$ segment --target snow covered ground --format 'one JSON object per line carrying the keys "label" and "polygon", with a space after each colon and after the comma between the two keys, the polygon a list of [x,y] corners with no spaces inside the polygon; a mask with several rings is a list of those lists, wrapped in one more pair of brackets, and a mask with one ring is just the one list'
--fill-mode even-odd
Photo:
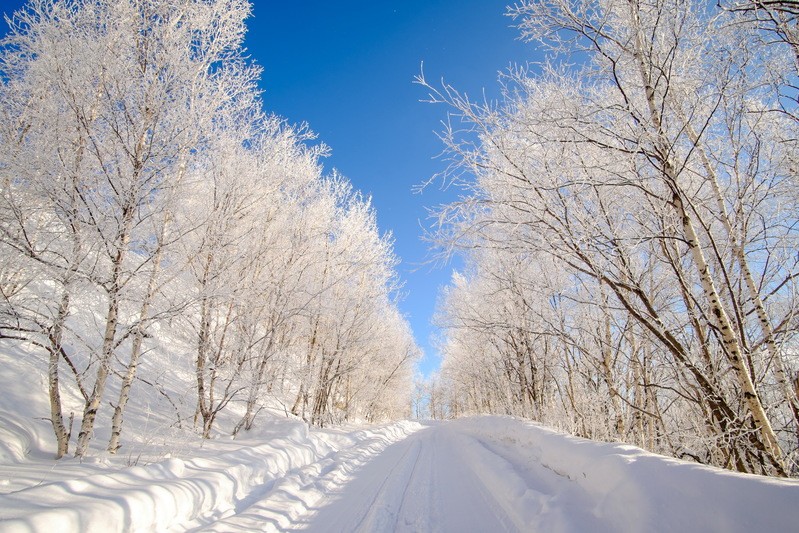
{"label": "snow covered ground", "polygon": [[0,531],[266,531],[285,530],[337,531],[657,531],[795,531],[799,520],[799,483],[731,473],[650,454],[631,446],[598,443],[567,437],[530,423],[495,416],[438,423],[403,422],[353,430],[307,431],[299,421],[271,422],[271,436],[264,432],[258,441],[216,440],[196,450],[192,459],[167,458],[149,465],[119,468],[107,463],[80,464],[71,460],[54,463],[39,459],[1,467],[5,492],[0,497]]}
{"label": "snow covered ground", "polygon": [[[272,437],[263,432],[260,440],[217,441],[197,450],[197,457],[190,459],[167,458],[149,465],[117,468],[105,463],[83,464],[70,460],[48,465],[42,461],[23,466],[4,466],[0,471],[5,479],[26,478],[29,486],[0,495],[0,531],[180,531],[203,528],[231,515],[243,514],[245,518],[256,509],[260,511],[249,523],[258,523],[256,530],[267,528],[280,529],[305,512],[304,504],[315,503],[324,497],[324,487],[305,482],[315,477],[335,473],[338,479],[345,479],[350,471],[394,441],[403,437],[418,427],[416,423],[404,422],[351,432],[335,431],[319,431],[311,433],[299,422],[274,423]],[[265,498],[271,503],[259,509],[259,502]]]}
{"label": "snow covered ground", "polygon": [[155,388],[142,388],[127,417],[122,452],[114,457],[103,451],[108,428],[99,427],[88,459],[53,461],[53,440],[47,419],[46,382],[40,356],[0,345],[0,521],[0,531],[84,532],[147,531],[502,531],[580,532],[641,531],[796,531],[799,520],[799,481],[747,476],[654,455],[631,446],[600,443],[569,437],[529,422],[501,417],[480,417],[447,422],[402,421],[388,424],[315,430],[276,411],[262,414],[255,429],[231,440],[228,430],[236,419],[235,411],[220,423],[214,439],[202,441],[186,419],[192,395],[183,391],[191,378],[164,364],[141,368],[149,383],[160,383],[171,399],[167,403]]}

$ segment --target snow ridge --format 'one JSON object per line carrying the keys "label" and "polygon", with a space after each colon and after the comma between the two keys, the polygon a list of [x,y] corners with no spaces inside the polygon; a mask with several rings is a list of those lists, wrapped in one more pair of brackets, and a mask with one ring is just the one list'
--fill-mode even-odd
{"label": "snow ridge", "polygon": [[583,523],[584,531],[716,531],[720,532],[793,531],[799,523],[799,482],[737,473],[657,455],[629,445],[597,442],[565,435],[534,423],[501,417],[478,417],[455,422],[459,429],[473,438],[469,448],[481,466],[476,470],[487,485],[505,493],[497,499],[506,502],[506,509],[522,530],[579,531],[575,524]]}
{"label": "snow ridge", "polygon": [[242,511],[253,497],[267,494],[308,475],[302,468],[314,465],[317,470],[338,468],[343,471],[351,468],[344,459],[357,458],[362,464],[390,443],[406,436],[417,428],[415,423],[403,422],[347,434],[335,432],[309,432],[303,423],[294,423],[294,429],[284,437],[248,446],[239,444],[234,450],[211,457],[203,457],[186,460],[171,458],[153,464],[48,483],[0,496],[0,531],[71,531],[124,531],[183,530],[209,524]]}

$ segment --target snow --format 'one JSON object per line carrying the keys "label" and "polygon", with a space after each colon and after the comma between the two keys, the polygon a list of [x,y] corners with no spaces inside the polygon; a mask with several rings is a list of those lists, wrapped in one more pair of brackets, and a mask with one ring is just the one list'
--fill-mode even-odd
{"label": "snow", "polygon": [[320,510],[307,524],[309,531],[502,531],[515,530],[514,517],[503,508],[504,494],[495,492],[496,485],[484,484],[472,460],[468,446],[464,446],[464,435],[450,429],[450,425],[433,425],[392,446],[363,469],[355,479],[338,494],[331,494],[332,503]]}
{"label": "snow", "polygon": [[498,491],[503,491],[509,514],[516,517],[525,530],[558,531],[741,531],[792,531],[799,522],[799,481],[740,474],[656,455],[629,445],[602,443],[566,436],[547,428],[506,418],[486,417],[455,422],[455,430],[471,439],[467,447],[472,451],[472,460],[485,483]]}
{"label": "snow", "polygon": [[[799,521],[799,482],[738,474],[654,455],[631,446],[600,443],[569,437],[533,424],[509,418],[483,417],[442,423],[399,422],[371,428],[309,431],[298,421],[273,421],[271,438],[266,432],[260,441],[222,441],[207,443],[194,459],[169,458],[144,466],[110,468],[106,465],[63,462],[72,476],[48,483],[44,461],[37,462],[43,482],[0,496],[0,531],[237,531],[306,529],[310,531],[710,531],[792,530]],[[17,468],[33,468],[37,461],[30,460]],[[14,470],[5,465],[4,475]]]}
{"label": "snow", "polygon": [[[156,403],[161,394],[143,387],[139,392],[144,401],[126,417],[125,453],[115,457],[102,451],[104,440],[96,437],[89,458],[52,460],[53,438],[48,424],[44,371],[35,353],[0,345],[0,492],[0,531],[103,531],[546,531],[551,532],[606,531],[791,531],[799,524],[799,482],[739,474],[651,454],[630,445],[594,442],[567,436],[530,422],[504,417],[480,417],[444,422],[403,421],[375,426],[355,425],[330,429],[309,429],[304,423],[275,411],[259,419],[257,428],[234,440],[219,430],[214,439],[202,441],[191,428],[176,429],[170,407]],[[172,397],[180,401],[180,388],[187,385],[173,374],[173,381],[162,379]],[[142,368],[149,380],[153,369]]]}
{"label": "snow", "polygon": [[[282,492],[294,495],[289,484],[292,478],[302,473],[342,467],[342,457],[366,459],[415,429],[418,424],[403,422],[350,432],[332,431],[308,432],[306,426],[299,422],[275,423],[272,437],[262,433],[262,441],[241,440],[213,443],[198,451],[201,455],[189,460],[169,458],[149,465],[107,469],[66,461],[75,477],[51,482],[45,481],[14,492],[0,495],[0,531],[110,531],[185,530],[210,524],[248,508],[261,497]],[[288,500],[279,512],[292,513],[292,504]],[[42,479],[46,478],[46,465],[40,463]],[[3,475],[13,474],[11,469],[3,468]],[[262,515],[257,521],[267,522]]]}

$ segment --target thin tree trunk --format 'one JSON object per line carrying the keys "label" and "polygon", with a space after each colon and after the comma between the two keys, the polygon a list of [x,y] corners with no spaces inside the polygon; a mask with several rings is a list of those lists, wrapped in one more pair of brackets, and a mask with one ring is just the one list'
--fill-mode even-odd
{"label": "thin tree trunk", "polygon": [[613,375],[613,361],[612,352],[613,348],[610,317],[607,311],[608,300],[603,287],[600,283],[600,288],[602,300],[602,310],[604,314],[601,345],[602,357],[601,364],[603,377],[607,385],[615,417],[615,430],[617,438],[624,438],[624,423],[621,404]]}
{"label": "thin tree trunk", "polygon": [[101,403],[110,369],[117,330],[122,278],[122,270],[132,229],[134,211],[133,206],[129,205],[122,210],[123,225],[118,238],[119,244],[112,263],[112,274],[108,291],[109,301],[100,359],[94,386],[84,408],[83,418],[76,448],[75,457],[83,457],[88,449],[88,445],[92,435],[95,421],[99,407]]}
{"label": "thin tree trunk", "polygon": [[153,259],[153,267],[145,296],[140,310],[139,319],[133,338],[132,343],[130,360],[123,378],[118,401],[113,413],[111,435],[107,449],[110,453],[115,454],[120,447],[120,441],[123,419],[123,413],[129,398],[133,382],[135,378],[142,351],[142,346],[144,334],[144,324],[148,317],[150,305],[155,295],[158,275],[160,271],[160,264],[163,253],[163,246],[164,228],[163,226],[158,241],[158,248]]}
{"label": "thin tree trunk", "polygon": [[50,334],[50,340],[48,374],[48,385],[50,405],[50,417],[57,443],[56,459],[60,459],[68,453],[70,435],[64,424],[59,378],[59,365],[62,347],[64,325],[69,311],[69,287],[65,284],[57,314],[56,320]]}
{"label": "thin tree trunk", "polygon": [[118,310],[119,304],[118,288],[115,284],[109,296],[109,306],[106,318],[106,326],[100,360],[93,389],[84,408],[83,418],[76,448],[75,457],[83,457],[88,449],[88,444],[91,439],[98,410],[101,403],[110,369],[118,320]]}

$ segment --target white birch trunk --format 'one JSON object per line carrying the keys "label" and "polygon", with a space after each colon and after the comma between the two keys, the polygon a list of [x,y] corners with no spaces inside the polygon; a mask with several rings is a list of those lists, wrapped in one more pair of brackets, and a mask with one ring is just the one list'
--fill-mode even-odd
{"label": "white birch trunk", "polygon": [[739,241],[730,221],[716,172],[711,164],[703,147],[699,145],[699,137],[691,125],[685,120],[685,128],[691,142],[698,147],[699,156],[706,171],[714,193],[719,213],[719,217],[726,232],[746,285],[754,308],[758,317],[758,321],[769,358],[774,366],[774,370],[778,385],[792,412],[797,433],[799,433],[799,395],[793,390],[790,379],[776,345],[774,331],[750,268],[746,257],[743,243]]}
{"label": "white birch trunk", "polygon": [[669,158],[668,142],[665,137],[654,88],[647,70],[650,65],[645,58],[641,37],[642,30],[636,0],[629,0],[631,17],[635,32],[634,54],[637,61],[653,130],[655,135],[655,154],[661,166],[660,170],[672,192],[672,204],[681,222],[683,232],[695,265],[711,316],[717,321],[725,354],[732,366],[743,394],[744,400],[760,434],[765,451],[780,468],[784,471],[782,450],[761,401],[746,363],[735,331],[716,287],[689,212],[683,200],[676,172]]}

